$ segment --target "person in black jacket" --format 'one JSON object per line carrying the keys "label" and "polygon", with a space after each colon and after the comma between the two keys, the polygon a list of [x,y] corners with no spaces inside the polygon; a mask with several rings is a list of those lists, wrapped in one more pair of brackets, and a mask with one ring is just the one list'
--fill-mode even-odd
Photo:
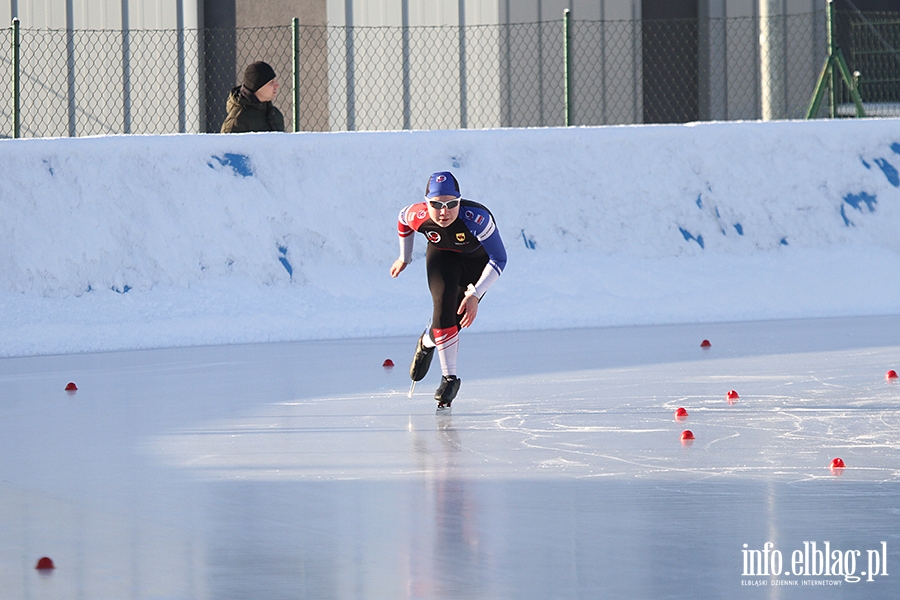
{"label": "person in black jacket", "polygon": [[273,68],[265,62],[259,61],[251,64],[246,67],[241,85],[231,90],[227,102],[227,115],[221,129],[221,133],[235,133],[276,131],[285,132],[284,116],[272,103],[280,87]]}

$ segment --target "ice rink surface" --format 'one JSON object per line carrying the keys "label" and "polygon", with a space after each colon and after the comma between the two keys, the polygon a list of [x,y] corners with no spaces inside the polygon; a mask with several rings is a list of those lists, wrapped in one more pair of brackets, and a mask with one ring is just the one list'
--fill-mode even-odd
{"label": "ice rink surface", "polygon": [[[462,332],[460,356],[461,391],[449,415],[436,415],[432,395],[439,379],[437,364],[408,400],[408,365],[416,340],[401,338],[191,348],[0,359],[0,597],[7,599],[477,598],[900,598],[900,384],[884,379],[888,369],[900,369],[900,316],[832,319],[504,333]],[[44,555],[56,563],[52,572],[34,569]],[[679,441],[685,428],[696,434],[690,446]],[[843,471],[828,468],[835,456],[845,460]],[[672,417],[679,406],[690,413],[681,423]],[[733,388],[741,397],[730,404],[724,396]]]}

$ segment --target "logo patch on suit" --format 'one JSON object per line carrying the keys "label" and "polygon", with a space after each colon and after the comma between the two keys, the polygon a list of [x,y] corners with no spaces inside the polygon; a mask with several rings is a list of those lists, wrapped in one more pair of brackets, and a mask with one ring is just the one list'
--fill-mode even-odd
{"label": "logo patch on suit", "polygon": [[466,236],[464,232],[462,232],[456,234],[456,238],[458,242],[464,242],[466,238]]}
{"label": "logo patch on suit", "polygon": [[474,216],[475,216],[473,212],[471,210],[467,210],[465,213],[465,219],[468,220],[473,220]]}
{"label": "logo patch on suit", "polygon": [[427,240],[432,243],[436,244],[440,242],[441,238],[440,234],[435,231],[430,231],[426,233]]}

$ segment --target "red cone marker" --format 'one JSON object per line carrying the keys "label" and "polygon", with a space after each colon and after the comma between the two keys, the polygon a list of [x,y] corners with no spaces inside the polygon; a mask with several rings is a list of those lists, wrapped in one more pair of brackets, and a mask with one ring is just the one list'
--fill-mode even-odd
{"label": "red cone marker", "polygon": [[77,391],[78,388],[74,382],[70,382],[65,386],[65,391]]}
{"label": "red cone marker", "polygon": [[395,366],[392,360],[390,359],[386,359],[383,363],[383,367],[388,368],[394,367]]}
{"label": "red cone marker", "polygon": [[898,374],[894,369],[890,370],[886,373],[885,378],[888,380],[896,379],[898,378]]}
{"label": "red cone marker", "polygon": [[726,395],[726,399],[731,403],[736,400],[740,398],[736,390],[729,390]]}
{"label": "red cone marker", "polygon": [[831,461],[830,466],[831,470],[839,469],[844,469],[845,465],[844,461],[840,458],[835,458]]}
{"label": "red cone marker", "polygon": [[686,409],[680,406],[675,412],[675,417],[676,421],[684,421],[688,417],[688,413]]}
{"label": "red cone marker", "polygon": [[689,440],[693,440],[696,438],[695,437],[691,430],[684,430],[681,435],[681,440],[684,441]]}
{"label": "red cone marker", "polygon": [[711,344],[709,340],[704,339],[700,344],[701,348],[710,348],[711,346]]}
{"label": "red cone marker", "polygon": [[52,560],[48,557],[43,557],[39,559],[36,568],[38,570],[50,570],[55,568]]}

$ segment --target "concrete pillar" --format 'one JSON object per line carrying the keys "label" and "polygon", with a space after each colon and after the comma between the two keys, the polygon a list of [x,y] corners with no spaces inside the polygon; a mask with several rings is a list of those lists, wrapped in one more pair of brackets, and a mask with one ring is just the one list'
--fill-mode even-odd
{"label": "concrete pillar", "polygon": [[761,81],[761,103],[763,120],[783,119],[787,117],[786,26],[785,20],[786,10],[786,0],[759,0]]}

